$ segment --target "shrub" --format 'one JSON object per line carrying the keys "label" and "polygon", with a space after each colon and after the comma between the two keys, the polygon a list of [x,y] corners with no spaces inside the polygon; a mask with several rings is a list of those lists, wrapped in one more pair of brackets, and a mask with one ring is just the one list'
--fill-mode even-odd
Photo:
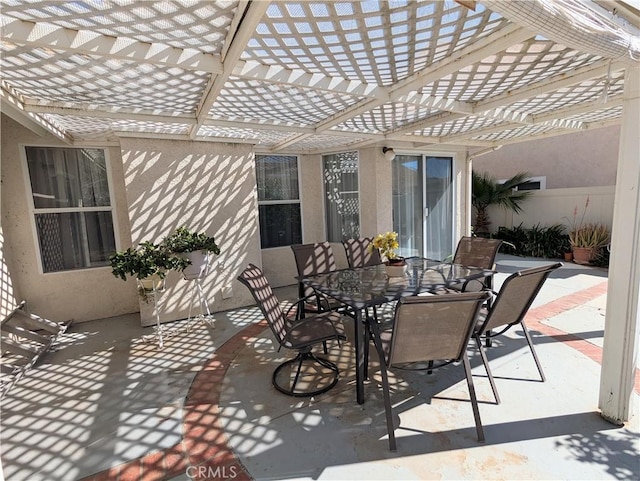
{"label": "shrub", "polygon": [[570,251],[569,237],[564,232],[564,226],[560,224],[556,224],[546,227],[542,227],[538,224],[530,228],[523,228],[521,224],[512,228],[500,227],[494,237],[502,240],[508,243],[501,248],[503,252],[519,256],[525,256],[549,258],[562,258],[564,253]]}

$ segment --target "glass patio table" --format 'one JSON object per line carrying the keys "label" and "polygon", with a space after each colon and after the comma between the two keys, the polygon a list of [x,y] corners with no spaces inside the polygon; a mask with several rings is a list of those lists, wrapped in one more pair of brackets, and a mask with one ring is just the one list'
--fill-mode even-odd
{"label": "glass patio table", "polygon": [[356,394],[358,404],[364,404],[364,378],[365,370],[364,347],[366,336],[364,322],[368,322],[364,313],[365,309],[423,293],[435,292],[440,288],[463,283],[468,280],[479,279],[493,275],[495,271],[421,258],[407,258],[407,270],[403,277],[389,277],[386,273],[384,264],[359,268],[344,269],[322,274],[299,277],[300,282],[323,294],[331,297],[350,307],[355,315]]}

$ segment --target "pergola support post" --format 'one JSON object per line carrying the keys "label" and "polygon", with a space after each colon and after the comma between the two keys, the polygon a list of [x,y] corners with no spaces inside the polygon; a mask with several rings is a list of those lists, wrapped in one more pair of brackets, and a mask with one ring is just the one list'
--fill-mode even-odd
{"label": "pergola support post", "polygon": [[614,209],[604,340],[599,399],[599,406],[602,417],[613,424],[620,425],[629,420],[634,383],[639,340],[640,313],[639,309],[640,287],[640,135],[640,66],[628,67],[626,75]]}

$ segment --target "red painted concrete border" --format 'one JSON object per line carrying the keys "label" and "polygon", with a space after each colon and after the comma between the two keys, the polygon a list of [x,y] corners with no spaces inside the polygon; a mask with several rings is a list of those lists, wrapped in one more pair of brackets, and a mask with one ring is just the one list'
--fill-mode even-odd
{"label": "red painted concrete border", "polygon": [[[170,448],[150,453],[141,458],[119,465],[82,479],[81,481],[155,481],[166,480],[185,473],[192,475],[194,480],[228,480],[241,481],[253,479],[228,444],[218,416],[218,406],[223,379],[232,361],[246,345],[267,327],[266,320],[245,328],[222,345],[196,376],[189,390],[184,404],[183,441]],[[603,360],[601,348],[583,339],[542,323],[545,320],[582,305],[607,293],[607,281],[529,310],[525,320],[528,327],[566,344],[599,363]],[[635,392],[640,394],[640,371],[636,369]]]}
{"label": "red painted concrete border", "polygon": [[[529,329],[534,329],[549,337],[553,338],[570,346],[601,365],[602,362],[602,349],[598,346],[573,334],[568,333],[548,325],[541,323],[545,320],[582,305],[596,298],[607,294],[608,281],[606,281],[589,288],[573,293],[541,306],[530,309],[525,318],[525,322]],[[636,368],[635,372],[634,387],[634,391],[640,395],[640,370]]]}
{"label": "red painted concrete border", "polygon": [[268,327],[265,320],[245,328],[219,347],[213,356],[196,375],[185,400],[183,411],[183,441],[172,447],[150,453],[141,458],[136,459],[82,479],[81,481],[155,481],[166,480],[186,473],[196,480],[226,480],[241,481],[253,479],[229,446],[218,416],[218,406],[223,380],[232,361],[246,345]]}

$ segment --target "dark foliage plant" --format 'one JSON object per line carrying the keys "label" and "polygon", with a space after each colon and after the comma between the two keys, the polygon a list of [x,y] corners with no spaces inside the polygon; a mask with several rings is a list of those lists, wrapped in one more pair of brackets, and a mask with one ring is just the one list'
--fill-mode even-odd
{"label": "dark foliage plant", "polygon": [[110,258],[110,262],[112,269],[112,275],[126,281],[126,274],[141,279],[156,275],[163,279],[166,275],[166,272],[172,270],[180,270],[188,265],[188,261],[182,259],[161,245],[146,241],[141,243],[135,248],[131,247],[125,250],[114,253]]}
{"label": "dark foliage plant", "polygon": [[212,252],[217,255],[221,253],[214,237],[196,231],[192,231],[185,227],[179,227],[164,239],[162,243],[169,251],[176,253],[192,252],[202,250]]}
{"label": "dark foliage plant", "polygon": [[502,247],[502,251],[509,254],[526,257],[558,258],[562,258],[565,252],[570,252],[570,247],[568,235],[564,233],[564,226],[560,224],[555,224],[550,226],[544,227],[538,224],[530,228],[524,228],[521,224],[512,228],[500,227],[493,237],[504,240],[507,244]]}

